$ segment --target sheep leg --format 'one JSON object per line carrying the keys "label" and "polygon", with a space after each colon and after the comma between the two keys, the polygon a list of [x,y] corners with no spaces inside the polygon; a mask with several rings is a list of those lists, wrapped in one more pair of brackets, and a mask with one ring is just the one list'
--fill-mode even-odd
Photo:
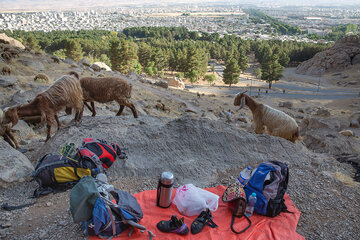
{"label": "sheep leg", "polygon": [[85,106],[92,112],[92,116],[95,116],[96,114],[95,109],[94,102],[90,102],[91,104],[91,108],[88,103],[84,101]]}
{"label": "sheep leg", "polygon": [[256,134],[263,134],[265,131],[265,129],[263,125],[261,124],[256,124],[255,122],[254,126],[254,130]]}
{"label": "sheep leg", "polygon": [[115,115],[117,116],[121,115],[122,111],[123,111],[125,106],[124,105],[120,105],[120,107],[118,113]]}
{"label": "sheep leg", "polygon": [[18,143],[14,136],[13,135],[10,131],[11,130],[7,130],[6,132],[5,130],[4,137],[3,135],[5,141],[9,143],[13,148],[17,149],[19,148]]}
{"label": "sheep leg", "polygon": [[61,126],[59,119],[56,113],[55,115],[55,119],[57,123],[58,127],[57,130],[59,130]]}
{"label": "sheep leg", "polygon": [[121,106],[126,106],[130,108],[133,114],[134,118],[138,118],[137,112],[135,106],[131,103],[128,101],[121,101],[119,102],[118,102],[120,106],[120,107],[119,111],[116,115],[116,116],[120,115],[121,111],[120,110],[121,110]]}
{"label": "sheep leg", "polygon": [[47,142],[51,137],[51,128],[53,124],[54,120],[54,116],[55,118],[54,114],[47,114],[47,120],[46,118],[47,124],[47,136],[45,142]]}
{"label": "sheep leg", "polygon": [[84,106],[82,106],[80,110],[76,112],[75,117],[75,121],[80,122],[80,120],[81,120],[83,116]]}

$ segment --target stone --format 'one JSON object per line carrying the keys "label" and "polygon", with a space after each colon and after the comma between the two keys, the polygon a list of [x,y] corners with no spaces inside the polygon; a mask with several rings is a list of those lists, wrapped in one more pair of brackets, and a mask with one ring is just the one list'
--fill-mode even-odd
{"label": "stone", "polygon": [[284,102],[279,102],[278,106],[280,107],[284,107],[290,109],[293,107],[293,103],[288,101]]}
{"label": "stone", "polygon": [[96,64],[95,65],[99,66],[101,70],[110,71],[112,71],[110,67],[103,62],[96,62],[92,65]]}
{"label": "stone", "polygon": [[237,120],[244,123],[248,123],[249,121],[250,120],[246,117],[248,116],[240,116]]}
{"label": "stone", "polygon": [[25,178],[30,175],[34,168],[28,158],[23,154],[13,148],[7,143],[4,140],[0,139],[0,153],[1,151],[0,158],[0,187],[5,185],[7,183],[15,182],[20,180],[21,178]]}
{"label": "stone", "polygon": [[325,117],[327,117],[331,115],[328,109],[323,108],[319,108],[316,112],[315,115]]}
{"label": "stone", "polygon": [[26,138],[24,139],[28,139],[36,135],[35,134],[35,133],[31,127],[23,120],[19,120],[18,123],[11,129],[17,132],[21,139]]}
{"label": "stone", "polygon": [[171,79],[168,81],[168,85],[169,87],[173,87],[183,89],[185,88],[185,86],[184,82],[180,79],[179,80],[176,76],[175,78]]}
{"label": "stone", "polygon": [[63,62],[70,65],[76,65],[76,62],[73,60],[69,58],[66,58]]}
{"label": "stone", "polygon": [[84,58],[79,61],[79,65],[83,65],[89,67],[91,66],[91,64],[89,60],[85,58]]}
{"label": "stone", "polygon": [[100,72],[101,71],[101,67],[100,66],[96,64],[93,64],[89,67],[92,69],[96,72]]}
{"label": "stone", "polygon": [[18,82],[18,79],[16,77],[8,76],[4,76],[0,75],[0,87],[10,87],[14,85]]}
{"label": "stone", "polygon": [[22,58],[17,61],[23,64],[23,65],[34,69],[38,71],[39,72],[45,71],[45,68],[42,62],[32,59],[28,58],[27,58]]}
{"label": "stone", "polygon": [[160,80],[158,82],[157,80],[154,84],[154,85],[164,88],[168,88],[168,83],[164,81]]}
{"label": "stone", "polygon": [[345,136],[351,137],[349,136],[354,136],[354,135],[353,131],[349,130],[343,130],[339,132],[341,134]]}

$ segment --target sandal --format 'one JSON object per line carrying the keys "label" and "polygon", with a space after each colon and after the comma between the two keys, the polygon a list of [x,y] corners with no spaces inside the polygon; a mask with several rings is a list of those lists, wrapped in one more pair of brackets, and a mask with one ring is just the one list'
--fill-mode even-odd
{"label": "sandal", "polygon": [[177,215],[173,215],[169,221],[167,221],[163,220],[158,223],[157,226],[158,229],[163,232],[170,233],[170,232],[175,233],[182,235],[188,234],[189,230],[187,226],[184,221],[184,218],[177,219]]}
{"label": "sandal", "polygon": [[198,217],[194,220],[191,226],[191,233],[194,234],[200,233],[206,225],[211,226],[209,227],[214,228],[219,227],[213,222],[212,218],[213,219],[212,215],[209,209],[206,209],[206,211],[202,211]]}

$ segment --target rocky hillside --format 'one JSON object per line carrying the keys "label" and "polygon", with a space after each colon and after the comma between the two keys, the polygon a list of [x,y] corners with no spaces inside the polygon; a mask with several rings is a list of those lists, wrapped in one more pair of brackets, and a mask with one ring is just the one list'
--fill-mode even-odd
{"label": "rocky hillside", "polygon": [[299,74],[304,74],[309,75],[318,76],[322,74],[334,72],[343,70],[353,65],[356,65],[360,63],[360,41],[358,36],[347,36],[335,43],[335,45],[331,47],[324,51],[317,53],[313,58],[306,61],[300,64],[297,68],[296,72]]}
{"label": "rocky hillside", "polygon": [[[360,224],[358,220],[360,213],[360,185],[353,180],[356,171],[346,160],[359,161],[360,145],[359,132],[359,100],[351,99],[352,109],[344,109],[349,105],[342,102],[324,102],[296,100],[284,102],[270,97],[255,98],[257,101],[265,103],[282,110],[295,118],[300,125],[303,140],[294,144],[281,138],[254,134],[251,124],[252,114],[247,108],[239,111],[233,106],[233,95],[199,95],[179,89],[168,88],[168,82],[158,79],[152,79],[133,74],[126,76],[119,73],[97,68],[84,60],[78,63],[68,60],[56,62],[50,55],[19,50],[19,56],[13,56],[8,60],[0,58],[0,69],[5,66],[11,68],[10,75],[0,75],[0,104],[2,108],[24,103],[30,100],[38,93],[46,89],[51,82],[73,69],[83,76],[121,76],[133,85],[132,101],[139,112],[139,119],[134,119],[130,110],[126,108],[121,116],[114,116],[119,108],[118,103],[95,104],[98,115],[93,118],[87,109],[80,124],[73,121],[74,116],[66,116],[64,112],[59,114],[63,127],[57,132],[54,126],[51,139],[45,143],[45,128],[35,120],[20,121],[13,129],[15,136],[19,140],[22,153],[13,149],[0,138],[0,204],[7,203],[14,205],[35,202],[32,206],[10,212],[0,210],[0,239],[85,239],[79,226],[73,223],[68,211],[69,205],[69,191],[53,195],[48,195],[35,200],[29,198],[38,185],[29,176],[35,162],[46,153],[57,153],[65,143],[73,142],[78,145],[86,137],[99,138],[118,143],[121,147],[125,147],[128,157],[127,161],[117,160],[108,172],[109,180],[115,187],[134,193],[144,190],[156,188],[158,176],[164,170],[172,171],[176,179],[176,187],[186,183],[191,183],[201,187],[210,187],[220,184],[227,185],[234,180],[241,170],[248,165],[254,167],[263,161],[276,160],[286,162],[290,169],[290,176],[288,193],[301,213],[300,221],[297,230],[302,235],[308,239],[360,239]],[[49,81],[33,81],[38,72],[48,75]],[[233,112],[231,122],[225,122],[225,110],[230,108]],[[336,158],[344,160],[340,163]]]}

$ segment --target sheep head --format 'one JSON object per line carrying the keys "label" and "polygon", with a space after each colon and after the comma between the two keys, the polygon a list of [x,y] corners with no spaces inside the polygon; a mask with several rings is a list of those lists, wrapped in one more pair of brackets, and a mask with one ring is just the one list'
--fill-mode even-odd
{"label": "sheep head", "polygon": [[74,71],[70,71],[68,74],[68,75],[73,76],[77,79],[79,79],[79,74],[78,73]]}
{"label": "sheep head", "polygon": [[6,125],[12,123],[12,127],[16,125],[17,124],[19,119],[17,111],[17,107],[13,107],[6,110],[5,111],[3,119],[1,125]]}
{"label": "sheep head", "polygon": [[240,106],[240,110],[241,109],[245,106],[246,101],[245,98],[246,95],[244,94],[248,91],[246,91],[241,93],[239,91],[238,95],[237,93],[234,100],[234,105],[236,106]]}

